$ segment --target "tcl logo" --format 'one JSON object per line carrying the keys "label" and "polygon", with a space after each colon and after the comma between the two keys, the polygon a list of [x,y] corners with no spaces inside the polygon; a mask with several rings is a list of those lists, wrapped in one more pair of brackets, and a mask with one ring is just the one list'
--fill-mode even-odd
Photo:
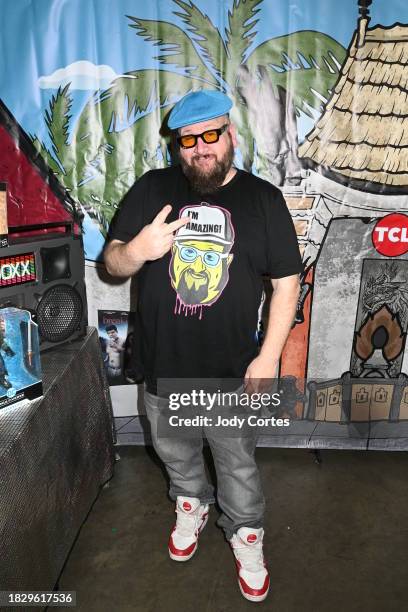
{"label": "tcl logo", "polygon": [[400,256],[408,251],[408,216],[401,213],[392,213],[379,220],[375,226],[372,235],[372,240],[374,248],[381,254],[390,257]]}

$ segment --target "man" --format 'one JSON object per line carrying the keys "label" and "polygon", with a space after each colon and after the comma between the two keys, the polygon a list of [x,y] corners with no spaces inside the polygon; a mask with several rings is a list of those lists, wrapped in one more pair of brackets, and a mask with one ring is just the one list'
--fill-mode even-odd
{"label": "man", "polygon": [[108,356],[107,372],[109,377],[116,378],[123,375],[123,361],[125,346],[125,340],[119,337],[118,331],[116,325],[110,324],[111,325],[104,327],[109,339],[107,343],[106,352]]}
{"label": "man", "polygon": [[[207,523],[209,506],[214,501],[213,488],[207,481],[202,454],[203,438],[166,437],[158,432],[159,417],[168,403],[160,389],[161,380],[203,378],[213,381],[240,380],[257,390],[260,380],[274,378],[279,358],[294,318],[299,290],[298,276],[302,268],[294,227],[280,191],[267,182],[235,168],[233,162],[236,132],[228,116],[233,103],[221,92],[205,90],[188,94],[174,106],[168,121],[169,127],[176,132],[181,165],[148,172],[131,189],[124,199],[105,252],[106,269],[113,275],[129,276],[139,272],[138,310],[140,329],[140,346],[146,381],[145,404],[155,449],[165,464],[170,480],[170,496],[176,503],[177,520],[169,541],[169,556],[176,561],[186,561],[195,554],[199,534]],[[254,455],[256,436],[216,435],[213,427],[205,426],[204,431],[212,451],[217,474],[217,500],[222,511],[218,524],[223,528],[235,556],[241,593],[250,601],[263,601],[269,591],[269,578],[262,551],[264,500]],[[268,327],[260,352],[255,341],[263,275],[270,275],[273,288]]]}

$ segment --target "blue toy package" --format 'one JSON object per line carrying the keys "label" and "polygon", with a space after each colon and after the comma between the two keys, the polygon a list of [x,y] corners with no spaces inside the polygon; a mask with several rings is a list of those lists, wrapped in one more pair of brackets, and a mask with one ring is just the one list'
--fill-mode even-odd
{"label": "blue toy package", "polygon": [[23,400],[33,400],[43,395],[39,346],[38,325],[32,321],[30,312],[12,307],[0,308],[0,409]]}

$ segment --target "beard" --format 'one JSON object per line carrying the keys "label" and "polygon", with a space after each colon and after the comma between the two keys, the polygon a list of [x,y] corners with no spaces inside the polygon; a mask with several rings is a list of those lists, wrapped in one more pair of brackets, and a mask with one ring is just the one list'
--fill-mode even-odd
{"label": "beard", "polygon": [[196,289],[193,284],[190,289],[185,278],[185,272],[180,280],[177,292],[185,305],[196,305],[200,304],[207,298],[208,294],[208,287],[209,281],[208,276],[205,284],[201,285]]}
{"label": "beard", "polygon": [[182,274],[177,285],[175,284],[174,271],[172,270],[171,275],[173,282],[173,286],[184,304],[192,306],[201,304],[209,306],[216,301],[221,294],[229,279],[228,268],[228,263],[224,259],[222,266],[222,272],[217,287],[217,295],[212,301],[204,304],[204,300],[208,298],[210,280],[209,276],[205,272],[206,279],[205,283],[196,288],[194,283],[187,283],[186,277],[190,269],[186,269]]}
{"label": "beard", "polygon": [[[222,158],[219,161],[214,154],[198,155],[194,155],[189,163],[180,156],[181,167],[185,175],[194,191],[199,194],[207,194],[215,192],[223,183],[228,173],[232,166],[234,157],[234,148],[231,139],[229,139],[229,147]],[[206,170],[200,167],[198,161],[202,158],[214,159],[214,163],[211,170]]]}

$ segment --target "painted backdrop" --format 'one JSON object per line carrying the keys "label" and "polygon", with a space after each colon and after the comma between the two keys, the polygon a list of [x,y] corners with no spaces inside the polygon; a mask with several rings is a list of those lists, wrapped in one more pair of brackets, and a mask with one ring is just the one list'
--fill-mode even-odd
{"label": "painted backdrop", "polygon": [[[2,0],[0,72],[2,102],[83,215],[90,323],[98,326],[98,311],[130,312],[135,307],[129,283],[116,283],[114,292],[102,266],[101,253],[113,215],[133,181],[150,169],[171,164],[166,117],[174,102],[190,90],[218,87],[235,101],[232,116],[240,134],[235,164],[280,186],[294,220],[305,267],[297,318],[280,365],[288,392],[283,414],[292,417],[292,434],[270,436],[264,444],[349,446],[361,448],[405,447],[408,429],[408,391],[405,387],[407,364],[405,345],[408,322],[408,274],[406,259],[408,192],[407,116],[408,110],[408,8],[405,0],[343,0],[340,11],[336,0],[156,0],[147,3],[136,0]],[[134,401],[125,385],[111,388],[118,415],[127,402],[134,414]],[[13,180],[9,181],[9,196],[13,199]]]}

